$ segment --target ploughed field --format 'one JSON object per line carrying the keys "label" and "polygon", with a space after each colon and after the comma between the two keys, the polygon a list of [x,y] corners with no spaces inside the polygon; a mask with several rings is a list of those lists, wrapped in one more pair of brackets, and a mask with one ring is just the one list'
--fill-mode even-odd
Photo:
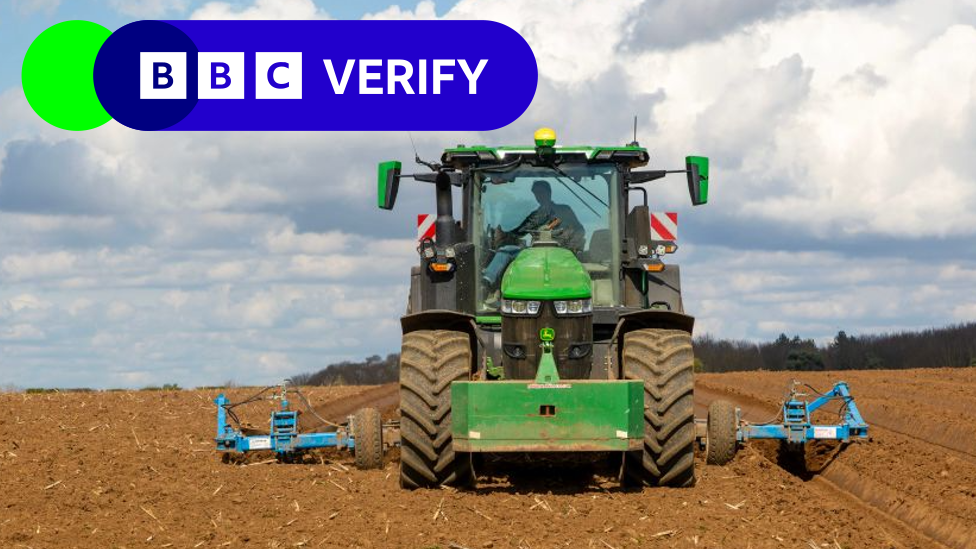
{"label": "ploughed field", "polygon": [[[745,373],[700,375],[695,400],[702,411],[715,397],[735,399],[750,420],[772,417],[792,376],[825,391],[838,379],[847,380],[872,430],[873,441],[840,449],[824,445],[810,450],[806,465],[783,459],[773,444],[751,444],[724,468],[697,463],[698,486],[688,489],[620,490],[609,460],[594,466],[533,461],[501,464],[488,460],[475,491],[435,490],[408,492],[399,489],[396,450],[388,452],[385,471],[357,471],[349,454],[337,451],[312,454],[304,463],[268,463],[267,456],[253,455],[245,462],[223,463],[213,450],[216,391],[156,391],[0,395],[0,548],[387,547],[488,547],[887,548],[976,547],[976,369],[821,373]],[[366,403],[375,403],[388,419],[396,417],[396,385],[376,387],[311,388],[304,390],[321,415],[339,420]],[[259,428],[266,427],[270,402],[251,405],[241,418]],[[232,401],[248,397],[254,390],[230,390]]]}

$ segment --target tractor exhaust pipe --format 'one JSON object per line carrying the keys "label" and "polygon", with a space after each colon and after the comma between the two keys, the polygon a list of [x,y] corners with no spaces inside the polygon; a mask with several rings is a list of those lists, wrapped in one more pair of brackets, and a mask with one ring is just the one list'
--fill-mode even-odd
{"label": "tractor exhaust pipe", "polygon": [[448,174],[442,172],[437,175],[435,183],[436,189],[437,217],[435,223],[435,227],[436,241],[439,246],[444,247],[452,246],[455,242],[455,230],[456,224],[453,215],[453,202],[451,186],[451,179]]}

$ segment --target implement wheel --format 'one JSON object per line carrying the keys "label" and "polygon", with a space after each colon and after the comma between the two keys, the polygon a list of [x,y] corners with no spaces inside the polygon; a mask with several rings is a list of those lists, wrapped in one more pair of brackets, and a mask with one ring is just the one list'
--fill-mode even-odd
{"label": "implement wheel", "polygon": [[723,400],[716,400],[708,406],[706,448],[706,463],[713,465],[724,465],[733,460],[737,450],[737,427],[735,406],[731,402]]}
{"label": "implement wheel", "polygon": [[374,408],[365,408],[358,411],[353,417],[353,433],[355,442],[354,453],[356,467],[360,469],[379,469],[383,467],[384,461],[384,447],[382,437],[382,418],[378,410]]}
{"label": "implement wheel", "polygon": [[451,382],[469,379],[472,360],[470,339],[467,333],[447,330],[419,330],[403,335],[400,372],[401,446],[400,483],[404,489],[433,488],[443,486],[470,487],[475,483],[470,454],[455,452],[453,448],[451,417]]}
{"label": "implement wheel", "polygon": [[695,485],[694,464],[695,430],[693,400],[693,354],[691,336],[686,331],[665,329],[643,329],[625,333],[623,347],[623,374],[626,379],[642,380],[644,387],[644,437],[643,450],[624,454],[623,479],[626,484],[677,487],[689,487]]}

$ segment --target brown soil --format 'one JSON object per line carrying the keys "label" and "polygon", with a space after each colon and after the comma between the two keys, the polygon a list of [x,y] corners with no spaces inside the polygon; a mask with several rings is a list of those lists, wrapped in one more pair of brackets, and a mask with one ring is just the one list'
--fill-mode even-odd
{"label": "brown soil", "polygon": [[[357,394],[346,398],[332,400],[319,404],[312,403],[316,414],[323,419],[335,423],[345,423],[350,415],[354,414],[358,410],[365,407],[374,407],[380,411],[384,419],[392,419],[398,417],[398,384],[393,383],[377,386],[367,387]],[[315,429],[323,423],[314,414],[306,413],[299,416],[300,428],[307,431]],[[307,393],[310,389],[300,389]]]}
{"label": "brown soil", "polygon": [[[351,456],[341,452],[321,453],[301,464],[264,463],[261,455],[243,465],[222,463],[213,450],[215,391],[186,391],[32,395],[0,394],[0,548],[369,547],[506,547],[897,548],[939,547],[925,530],[890,518],[865,503],[850,493],[853,480],[804,479],[780,467],[755,448],[744,449],[728,467],[707,467],[699,460],[696,488],[620,491],[612,467],[533,466],[514,476],[515,466],[493,466],[475,491],[436,490],[408,492],[399,489],[395,451],[384,471],[355,471]],[[824,469],[869,479],[878,494],[896,493],[906,508],[921,503],[958,522],[976,516],[976,465],[950,450],[878,428],[873,443],[846,448]],[[314,407],[339,419],[369,401],[390,412],[395,405],[394,388],[315,388],[309,392]],[[703,377],[710,390],[722,394],[729,388],[753,395],[757,403],[781,394],[785,384],[771,373]],[[273,403],[261,403],[247,412],[247,422],[263,426]],[[949,397],[930,401],[927,413],[953,415],[938,407]],[[848,376],[856,394],[873,378]],[[969,380],[969,399],[976,393],[975,378]],[[230,398],[245,398],[251,391],[237,390]],[[874,376],[912,376],[873,372]]]}
{"label": "brown soil", "polygon": [[976,548],[976,386],[976,369],[950,370],[799,373],[738,373],[700,376],[699,383],[703,394],[725,393],[754,409],[764,404],[768,410],[774,410],[790,380],[797,378],[823,391],[840,379],[847,381],[859,407],[870,426],[871,443],[850,445],[819,463],[820,475],[878,508],[951,547]]}

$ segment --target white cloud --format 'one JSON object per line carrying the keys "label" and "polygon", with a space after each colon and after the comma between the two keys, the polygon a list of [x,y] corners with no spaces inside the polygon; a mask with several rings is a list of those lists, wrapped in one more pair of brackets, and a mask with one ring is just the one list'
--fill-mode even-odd
{"label": "white cloud", "polygon": [[110,0],[110,5],[122,14],[140,18],[157,18],[169,14],[179,14],[185,12],[188,6],[188,0]]}
{"label": "white cloud", "polygon": [[208,2],[193,12],[190,19],[247,19],[258,20],[281,19],[290,20],[313,19],[325,19],[329,18],[327,13],[316,6],[313,0],[256,0],[254,4],[248,7],[240,8],[228,2]]}
{"label": "white cloud", "polygon": [[363,19],[412,20],[436,19],[435,3],[430,0],[421,0],[416,6],[414,10],[405,9],[398,5],[392,5],[380,12],[364,15]]}
{"label": "white cloud", "polygon": [[258,356],[259,369],[264,376],[279,376],[282,378],[295,374],[295,366],[289,359],[287,353],[265,353]]}
{"label": "white cloud", "polygon": [[12,4],[15,10],[22,15],[26,16],[38,12],[42,11],[49,15],[53,14],[60,5],[61,0],[12,0]]}
{"label": "white cloud", "polygon": [[259,291],[241,301],[236,301],[228,295],[224,310],[227,320],[245,327],[270,327],[276,325],[280,318],[302,299],[307,296],[302,290],[294,287],[274,287],[267,291]]}
{"label": "white cloud", "polygon": [[293,223],[281,229],[269,232],[263,237],[263,244],[269,252],[277,254],[298,252],[312,254],[320,254],[334,252],[342,250],[346,247],[349,241],[349,236],[337,231],[333,231],[326,233],[307,233],[297,234]]}
{"label": "white cloud", "polygon": [[124,301],[115,300],[110,303],[107,309],[106,314],[109,320],[116,321],[120,321],[131,317],[135,311],[134,307],[130,304]]}
{"label": "white cloud", "polygon": [[976,301],[958,304],[952,308],[952,315],[955,320],[962,322],[973,322],[976,318]]}
{"label": "white cloud", "polygon": [[86,298],[77,298],[72,301],[66,309],[71,316],[76,317],[93,306],[94,302],[90,299]]}
{"label": "white cloud", "polygon": [[64,251],[46,253],[39,253],[23,255],[9,255],[0,260],[0,271],[7,277],[13,280],[20,280],[69,274],[78,258],[72,253]]}
{"label": "white cloud", "polygon": [[165,292],[161,297],[159,301],[177,310],[181,309],[185,305],[187,304],[190,299],[190,294],[186,292],[178,290],[173,290]]}
{"label": "white cloud", "polygon": [[18,324],[9,326],[0,326],[0,340],[7,341],[31,341],[42,340],[46,337],[44,332],[40,329],[30,324]]}
{"label": "white cloud", "polygon": [[7,301],[7,307],[15,313],[23,310],[36,309],[46,309],[51,307],[51,303],[40,299],[34,295],[28,294],[22,294],[12,298]]}
{"label": "white cloud", "polygon": [[238,261],[225,262],[220,263],[210,268],[207,272],[207,276],[212,280],[227,281],[238,279],[244,276],[248,270],[247,266],[244,262]]}

